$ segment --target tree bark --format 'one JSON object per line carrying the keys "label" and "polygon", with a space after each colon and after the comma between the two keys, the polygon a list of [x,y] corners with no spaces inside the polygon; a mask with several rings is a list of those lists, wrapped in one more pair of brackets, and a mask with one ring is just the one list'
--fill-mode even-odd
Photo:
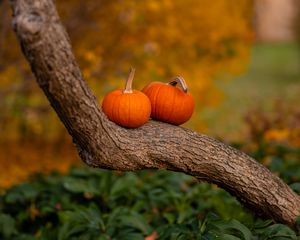
{"label": "tree bark", "polygon": [[295,193],[281,180],[267,169],[246,154],[209,137],[190,130],[163,123],[152,121],[137,129],[125,129],[109,121],[99,107],[97,100],[93,95],[87,85],[75,60],[67,34],[61,23],[54,4],[52,0],[10,0],[13,12],[13,27],[16,33],[23,52],[29,63],[40,87],[44,92],[52,106],[72,137],[81,158],[88,166],[125,171],[133,171],[143,169],[164,169],[181,172],[194,176],[198,179],[216,184],[229,192],[245,205],[259,214],[295,228],[296,224],[296,217],[300,215],[300,197]]}

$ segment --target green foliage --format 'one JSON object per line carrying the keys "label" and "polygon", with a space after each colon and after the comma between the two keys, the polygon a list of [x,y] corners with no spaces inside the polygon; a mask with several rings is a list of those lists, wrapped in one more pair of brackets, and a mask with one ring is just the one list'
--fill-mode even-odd
{"label": "green foliage", "polygon": [[[48,176],[35,176],[31,182],[16,186],[8,190],[0,198],[0,239],[56,239],[60,240],[69,239],[95,239],[99,240],[112,239],[144,240],[147,236],[151,239],[203,239],[207,240],[214,239],[234,240],[239,239],[249,240],[260,239],[275,239],[280,240],[299,239],[295,232],[285,225],[275,224],[270,220],[263,220],[254,216],[240,205],[236,200],[226,192],[213,185],[205,183],[199,183],[193,178],[184,174],[161,171],[143,171],[135,173],[131,172],[123,173],[119,172],[86,168],[72,168],[68,175],[53,174]],[[300,174],[291,167],[289,160],[299,160],[298,150],[281,146],[263,146],[252,154],[263,158],[271,150],[276,159],[269,162],[269,167],[282,175],[295,191],[299,193],[300,185]]]}

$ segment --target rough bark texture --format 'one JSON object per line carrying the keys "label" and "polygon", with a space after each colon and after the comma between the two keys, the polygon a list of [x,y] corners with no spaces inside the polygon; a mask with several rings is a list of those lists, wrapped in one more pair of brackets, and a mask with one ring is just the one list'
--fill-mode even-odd
{"label": "rough bark texture", "polygon": [[125,171],[132,171],[142,169],[166,169],[185,173],[194,176],[198,179],[217,184],[235,196],[244,204],[259,214],[294,227],[296,218],[300,213],[300,197],[296,194],[284,183],[267,169],[245,154],[205,135],[199,134],[190,130],[158,122],[151,121],[139,129],[128,129],[122,128],[109,121],[100,109],[97,100],[92,94],[83,78],[72,51],[68,37],[60,21],[53,0],[12,0],[11,4],[13,11],[13,26],[24,54],[30,64],[37,81],[61,120],[72,137],[81,158],[88,166]]}

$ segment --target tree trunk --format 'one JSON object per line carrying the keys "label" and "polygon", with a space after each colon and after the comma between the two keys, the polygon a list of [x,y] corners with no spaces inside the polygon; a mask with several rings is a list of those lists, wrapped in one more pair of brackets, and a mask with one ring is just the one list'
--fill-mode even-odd
{"label": "tree trunk", "polygon": [[97,100],[93,95],[88,87],[74,58],[67,34],[61,23],[54,4],[52,0],[10,0],[13,11],[13,26],[24,54],[30,64],[37,81],[52,106],[72,137],[81,158],[88,166],[125,171],[131,171],[143,169],[166,169],[185,173],[194,176],[198,179],[216,184],[229,192],[245,205],[260,215],[271,218],[295,228],[296,224],[296,218],[300,213],[300,197],[276,176],[249,156],[237,150],[207,136],[182,128],[163,123],[152,121],[137,129],[126,129],[118,126],[108,120],[99,107]]}

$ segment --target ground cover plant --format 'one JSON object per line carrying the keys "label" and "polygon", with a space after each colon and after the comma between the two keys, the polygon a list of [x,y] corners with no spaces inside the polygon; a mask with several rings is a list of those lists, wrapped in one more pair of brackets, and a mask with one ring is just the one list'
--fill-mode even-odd
{"label": "ground cover plant", "polygon": [[[164,171],[119,172],[81,167],[75,167],[66,175],[55,173],[48,176],[34,176],[29,182],[9,188],[0,198],[0,239],[9,239],[118,239],[151,239],[275,239],[279,240],[290,239],[300,239],[300,236],[286,225],[275,223],[271,220],[261,219],[245,208],[233,197],[223,190],[214,185],[199,183],[193,178],[184,174]],[[270,160],[264,163],[288,183],[296,192],[300,193],[300,170],[297,166],[300,156],[300,148],[266,143],[257,147],[251,154],[261,161],[265,161],[266,157]]]}

